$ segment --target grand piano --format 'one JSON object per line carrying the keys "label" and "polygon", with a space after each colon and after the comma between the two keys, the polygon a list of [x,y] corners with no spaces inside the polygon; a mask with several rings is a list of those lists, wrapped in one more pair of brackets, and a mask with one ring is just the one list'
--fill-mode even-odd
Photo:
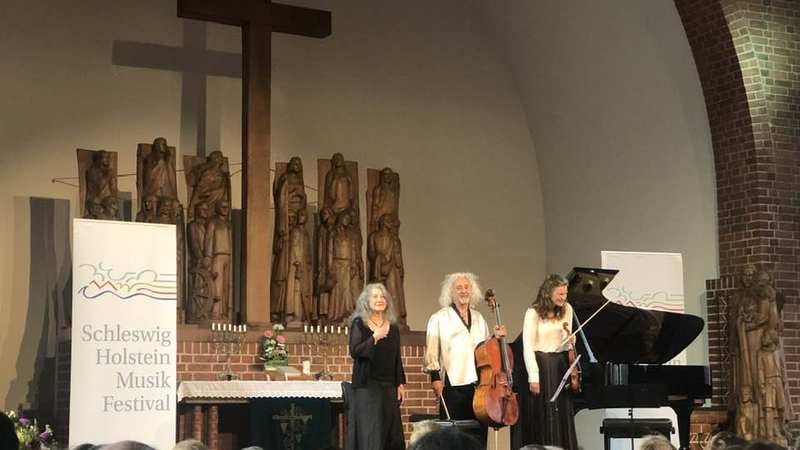
{"label": "grand piano", "polygon": [[[712,396],[711,375],[709,366],[664,365],[687,347],[700,333],[705,325],[703,319],[692,315],[624,306],[609,302],[596,316],[583,327],[583,335],[578,334],[576,350],[581,356],[582,390],[573,394],[576,414],[580,409],[619,408],[670,407],[676,412],[678,419],[678,432],[681,449],[688,449],[691,411]],[[583,323],[607,302],[602,292],[618,272],[617,270],[575,267],[569,274],[568,301],[572,305],[577,321]],[[519,338],[512,346],[516,361],[523,361],[521,342]],[[515,381],[526,381],[527,377],[515,372]],[[524,372],[524,364],[516,364],[515,371],[521,366]]]}

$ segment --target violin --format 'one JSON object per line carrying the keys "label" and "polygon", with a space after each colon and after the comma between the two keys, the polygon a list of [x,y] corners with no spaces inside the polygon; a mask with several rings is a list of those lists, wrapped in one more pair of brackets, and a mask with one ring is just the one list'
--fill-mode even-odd
{"label": "violin", "polygon": [[[473,409],[478,420],[485,425],[498,428],[515,424],[518,420],[519,412],[516,394],[512,390],[513,380],[512,376],[513,364],[513,355],[510,347],[505,341],[504,337],[492,337],[478,345],[475,350],[476,365],[479,371],[479,385],[476,389],[473,401]],[[494,291],[490,289],[486,292],[485,299],[491,311],[495,313],[497,325],[501,326],[499,311],[499,306],[494,298]]]}
{"label": "violin", "polygon": [[[581,377],[579,371],[579,366],[577,365],[571,370],[570,379],[570,385],[573,392],[579,392],[581,388]],[[572,366],[576,359],[575,345],[570,342],[568,353],[569,361],[569,365]],[[562,325],[564,330],[569,334],[569,327],[568,322],[564,321]]]}

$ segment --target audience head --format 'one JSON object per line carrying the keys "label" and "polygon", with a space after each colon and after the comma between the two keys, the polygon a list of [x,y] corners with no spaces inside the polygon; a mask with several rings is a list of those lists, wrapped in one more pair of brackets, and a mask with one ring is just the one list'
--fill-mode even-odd
{"label": "audience head", "polygon": [[422,420],[424,421],[417,422],[413,424],[413,430],[409,438],[409,445],[413,445],[417,441],[423,436],[433,431],[440,429],[440,425],[434,420]]}
{"label": "audience head", "polygon": [[153,448],[146,444],[135,441],[125,440],[114,443],[101,446],[102,450],[156,450]]}
{"label": "audience head", "polygon": [[12,420],[2,412],[0,412],[0,448],[4,449],[8,448],[9,449],[16,450],[19,448],[19,444],[14,427],[14,424]]}
{"label": "audience head", "polygon": [[762,442],[755,442],[744,448],[747,450],[786,450],[786,447],[777,444]]}
{"label": "audience head", "polygon": [[743,448],[747,445],[747,441],[743,438],[729,431],[723,431],[714,435],[710,441],[707,450],[730,450],[734,445],[738,445]]}
{"label": "audience head", "polygon": [[173,450],[209,450],[209,448],[201,442],[197,440],[193,439],[189,439],[178,442],[174,445]]}
{"label": "audience head", "polygon": [[639,446],[639,450],[676,450],[669,439],[661,435],[651,435],[643,438]]}
{"label": "audience head", "polygon": [[548,450],[548,447],[538,444],[529,444],[520,448],[519,450]]}
{"label": "audience head", "polygon": [[419,438],[413,445],[409,447],[409,450],[447,450],[457,448],[463,450],[483,450],[482,446],[475,437],[458,429],[457,427],[443,427],[439,429],[428,433]]}

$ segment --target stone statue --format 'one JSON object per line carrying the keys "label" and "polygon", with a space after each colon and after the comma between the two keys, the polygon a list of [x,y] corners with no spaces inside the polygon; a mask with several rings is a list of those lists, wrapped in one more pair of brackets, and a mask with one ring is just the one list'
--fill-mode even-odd
{"label": "stone statue", "polygon": [[768,272],[758,270],[755,266],[749,265],[743,269],[740,279],[740,286],[734,294],[729,322],[731,326],[730,348],[731,354],[733,387],[731,391],[730,406],[735,409],[736,418],[735,423],[738,434],[747,439],[760,439],[786,446],[791,436],[787,422],[793,418],[786,381],[786,362],[780,337],[782,327],[778,305],[778,294],[773,286],[772,277]]}
{"label": "stone statue", "polygon": [[330,160],[331,165],[330,170],[325,176],[325,189],[323,206],[331,208],[334,212],[337,215],[350,208],[358,208],[357,191],[357,185],[345,164],[344,156],[340,153],[335,153]]}
{"label": "stone statue", "polygon": [[189,281],[188,286],[189,298],[187,305],[188,314],[187,323],[203,323],[212,320],[210,315],[215,295],[214,288],[214,279],[210,271],[210,260],[206,260],[204,247],[206,232],[210,211],[208,203],[200,201],[195,207],[194,218],[187,224],[187,243],[189,259]]}
{"label": "stone statue", "polygon": [[137,183],[138,195],[141,200],[150,195],[158,197],[177,198],[176,164],[175,148],[168,146],[165,138],[159,137],[154,140],[152,145],[146,144],[139,144],[137,151]]}
{"label": "stone statue", "polygon": [[[78,149],[79,182],[81,202],[81,217],[88,218],[114,220],[121,220],[121,214],[119,210],[116,163],[116,153],[101,150],[97,151]],[[114,201],[105,199],[113,197]]]}
{"label": "stone statue", "polygon": [[378,221],[384,214],[388,214],[394,217],[399,217],[399,177],[388,167],[380,170],[379,181],[371,190],[371,198],[369,216],[370,224],[368,234],[378,229]]}
{"label": "stone statue", "polygon": [[344,323],[353,310],[356,297],[360,294],[363,284],[359,276],[359,261],[358,246],[361,234],[355,231],[352,222],[352,214],[344,213],[338,216],[337,223],[331,231],[328,238],[327,282],[332,286],[330,295],[327,320],[329,324]]}
{"label": "stone statue", "polygon": [[190,215],[194,213],[196,205],[201,202],[207,203],[211,211],[216,211],[216,202],[223,200],[230,202],[230,175],[227,160],[220,151],[214,151],[205,158],[194,156],[184,155],[184,166],[187,188],[187,196],[189,200],[188,210]]}
{"label": "stone statue", "polygon": [[137,214],[135,221],[138,222],[145,222],[143,223],[153,222],[157,213],[158,199],[157,195],[146,195],[142,200],[141,207]]}
{"label": "stone statue", "polygon": [[378,229],[370,234],[367,249],[367,254],[370,264],[369,283],[383,283],[389,292],[395,305],[399,325],[405,325],[406,313],[403,288],[404,272],[401,243],[398,235],[397,220],[389,213],[382,215],[378,222]]}
{"label": "stone statue", "polygon": [[319,322],[326,325],[329,309],[330,292],[333,286],[328,277],[328,238],[336,222],[337,218],[332,209],[328,207],[323,207],[319,212],[320,223],[316,231],[315,280],[314,287],[315,291],[315,302],[317,306],[316,316]]}
{"label": "stone statue", "polygon": [[214,285],[215,295],[211,309],[211,319],[216,320],[232,321],[232,293],[231,262],[232,240],[229,214],[230,206],[227,199],[220,199],[215,205],[215,214],[208,222],[205,235],[203,265],[208,267],[214,279]]}

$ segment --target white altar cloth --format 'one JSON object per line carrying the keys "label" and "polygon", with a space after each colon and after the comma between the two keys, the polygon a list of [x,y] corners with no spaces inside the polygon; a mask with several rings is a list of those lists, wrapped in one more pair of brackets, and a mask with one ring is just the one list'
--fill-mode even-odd
{"label": "white altar cloth", "polygon": [[319,398],[342,399],[342,391],[341,382],[337,381],[181,381],[177,392],[178,402],[188,398],[209,398],[232,399],[265,398]]}

